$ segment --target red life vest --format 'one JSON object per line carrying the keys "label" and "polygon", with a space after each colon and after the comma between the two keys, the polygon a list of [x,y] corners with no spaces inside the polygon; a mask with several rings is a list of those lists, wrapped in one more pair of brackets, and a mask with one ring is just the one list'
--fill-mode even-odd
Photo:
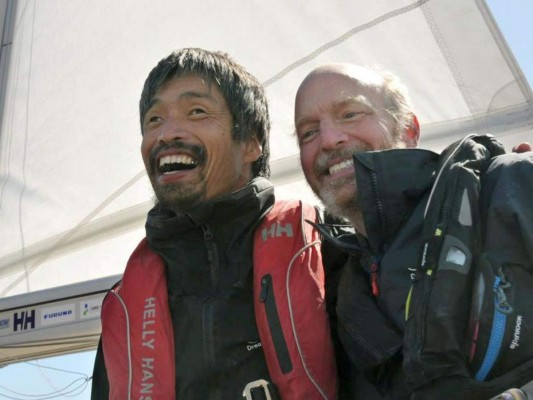
{"label": "red life vest", "polygon": [[[305,219],[316,220],[316,209],[297,201],[278,201],[255,231],[254,246],[254,290],[256,322],[271,379],[283,400],[302,399],[336,399],[337,377],[333,348],[324,298],[324,274],[320,249],[319,235]],[[148,247],[147,240],[143,239],[131,256],[120,284],[109,293],[102,306],[102,343],[110,389],[109,399],[163,400],[175,398],[174,337],[168,302],[164,261]]]}

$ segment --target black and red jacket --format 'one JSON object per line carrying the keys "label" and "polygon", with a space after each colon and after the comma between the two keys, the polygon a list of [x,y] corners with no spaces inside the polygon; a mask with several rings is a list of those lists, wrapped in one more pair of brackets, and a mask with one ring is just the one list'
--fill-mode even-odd
{"label": "black and red jacket", "polygon": [[179,215],[156,209],[151,211],[147,224],[147,240],[143,240],[131,257],[121,284],[105,298],[102,314],[102,347],[95,365],[93,398],[128,399],[217,399],[240,398],[246,385],[262,379],[274,383],[282,399],[335,399],[337,385],[335,364],[324,300],[324,276],[317,233],[303,219],[315,219],[315,210],[307,205],[303,210],[297,202],[273,204],[273,189],[265,179],[255,179],[253,183],[232,195],[202,206],[187,214]]}

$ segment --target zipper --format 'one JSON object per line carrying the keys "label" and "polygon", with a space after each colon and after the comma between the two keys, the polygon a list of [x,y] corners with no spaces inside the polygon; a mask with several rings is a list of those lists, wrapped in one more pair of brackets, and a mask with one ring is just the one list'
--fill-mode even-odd
{"label": "zipper", "polygon": [[[455,202],[455,198],[457,195],[457,182],[459,170],[458,168],[454,168],[450,170],[450,174],[448,182],[454,182],[447,184],[448,188],[453,188],[453,193],[449,196],[445,196],[446,199],[450,199],[449,201],[445,201],[442,207],[442,218],[440,223],[438,227],[443,232],[446,230],[450,216],[452,211],[452,207]],[[440,251],[440,247],[438,247],[439,253]]]}
{"label": "zipper", "polygon": [[372,293],[374,297],[378,297],[380,292],[379,287],[379,258],[376,256],[374,256],[370,267],[371,273],[371,281]]}
{"label": "zipper", "polygon": [[350,335],[360,347],[365,349],[365,355],[370,358],[375,364],[383,362],[384,358],[383,351],[378,350],[375,346],[368,342],[365,337],[357,333],[349,332]]}
{"label": "zipper", "polygon": [[211,281],[213,286],[216,286],[218,282],[218,253],[216,245],[213,239],[214,237],[211,228],[208,224],[203,224],[202,226],[204,241],[206,247],[207,253],[207,259],[211,275]]}
{"label": "zipper", "polygon": [[[380,234],[383,236],[383,232],[385,231],[385,214],[383,204],[380,198],[379,193],[379,187],[377,174],[374,170],[370,170],[370,174],[372,186],[378,217]],[[372,293],[374,297],[378,297],[380,292],[379,287],[379,265],[380,257],[376,256],[373,256],[371,266],[370,265],[371,273],[371,279]],[[384,244],[381,244],[380,254],[385,254],[386,249]]]}
{"label": "zipper", "polygon": [[213,304],[211,299],[207,299],[202,306],[202,330],[203,352],[204,360],[208,368],[211,368],[215,366],[214,334],[213,320]]}
{"label": "zipper", "polygon": [[283,374],[285,374],[292,371],[293,367],[285,338],[281,326],[273,288],[272,276],[269,273],[261,278],[261,289],[259,297],[259,301],[264,304],[265,312],[269,329],[280,368]]}
{"label": "zipper", "polygon": [[370,169],[370,175],[372,186],[373,193],[374,195],[378,217],[380,232],[381,236],[383,234],[385,225],[385,216],[384,207],[379,195],[379,189],[377,173]]}
{"label": "zipper", "polygon": [[507,324],[507,315],[512,312],[512,308],[506,301],[506,297],[503,290],[507,287],[505,281],[498,276],[495,279],[493,288],[494,294],[494,309],[493,322],[488,344],[482,363],[475,375],[476,380],[480,382],[484,381],[492,370],[498,358],[504,338]]}
{"label": "zipper", "polygon": [[[214,327],[213,304],[212,299],[207,299],[202,306],[202,330],[203,354],[206,365],[211,368],[215,365],[214,334]],[[207,260],[211,276],[211,281],[214,288],[218,283],[218,253],[216,245],[213,239],[214,237],[211,227],[207,224],[203,224],[202,227],[204,241],[207,253]]]}

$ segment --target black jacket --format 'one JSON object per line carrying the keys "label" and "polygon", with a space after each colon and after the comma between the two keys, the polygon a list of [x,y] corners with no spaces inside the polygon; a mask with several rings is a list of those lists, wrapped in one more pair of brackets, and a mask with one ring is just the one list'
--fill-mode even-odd
{"label": "black jacket", "polygon": [[[339,262],[331,264],[329,258],[325,256],[327,272],[327,296],[330,313],[334,308],[336,315],[336,333],[342,345],[337,357],[342,392],[346,398],[365,399],[397,399],[405,397],[405,387],[401,374],[401,349],[403,340],[405,299],[411,283],[411,274],[417,260],[420,243],[421,214],[433,180],[433,172],[437,166],[438,154],[425,150],[413,149],[409,150],[391,150],[355,154],[354,159],[357,185],[361,208],[364,215],[368,238],[335,228],[333,233],[329,224],[324,224],[321,229],[330,244],[324,244],[324,252],[334,252],[326,249],[331,246],[342,249],[351,255],[342,267]],[[372,280],[376,289],[380,292],[376,295],[372,294]]]}
{"label": "black jacket", "polygon": [[[245,384],[258,379],[270,380],[260,343],[253,310],[253,233],[258,224],[274,203],[274,187],[265,179],[257,178],[244,188],[228,196],[201,205],[186,213],[178,215],[156,206],[149,213],[146,225],[146,232],[150,247],[164,259],[166,265],[170,309],[175,335],[176,399],[207,399],[220,400],[241,398]],[[93,376],[92,399],[108,399],[108,385],[103,356],[99,345]]]}
{"label": "black jacket", "polygon": [[[450,387],[454,386],[455,398],[466,398],[480,391],[480,386],[473,379],[454,382],[443,387],[438,380],[433,387],[413,398],[407,385],[402,366],[406,300],[422,253],[424,212],[439,164],[439,156],[433,152],[417,149],[407,149],[361,153],[353,156],[358,194],[368,238],[355,234],[339,234],[338,228],[332,232],[330,226],[325,225],[321,227],[330,245],[350,253],[350,259],[341,267],[339,262],[329,267],[328,308],[336,313],[336,332],[341,344],[338,358],[342,392],[350,393],[353,399],[380,399],[435,398],[437,393],[445,398]],[[482,221],[487,228],[482,239],[486,244],[506,242],[499,254],[507,260],[525,265],[532,265],[533,236],[530,228],[533,223],[533,209],[530,198],[533,187],[533,153],[522,155],[510,154],[495,158],[482,179],[482,189],[479,201]],[[522,216],[512,226],[502,220],[501,215]]]}

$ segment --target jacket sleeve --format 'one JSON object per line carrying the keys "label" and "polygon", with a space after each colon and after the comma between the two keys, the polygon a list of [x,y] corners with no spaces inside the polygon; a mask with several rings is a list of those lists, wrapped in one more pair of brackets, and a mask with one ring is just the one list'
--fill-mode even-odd
{"label": "jacket sleeve", "polygon": [[480,204],[482,222],[485,227],[486,236],[483,241],[485,250],[490,252],[495,262],[499,264],[506,263],[512,263],[521,265],[530,263],[533,259],[533,204],[531,197],[533,190],[533,152],[519,154],[513,153],[496,157],[482,177],[481,185]]}
{"label": "jacket sleeve", "polygon": [[102,346],[101,337],[99,343],[97,350],[94,366],[92,379],[92,383],[91,400],[107,400],[109,397],[109,384],[107,376],[107,372],[105,362]]}
{"label": "jacket sleeve", "polygon": [[[533,204],[531,197],[533,190],[533,152],[518,154],[512,153],[495,157],[486,171],[481,175],[480,214],[483,230],[483,254],[490,260],[495,273],[499,267],[508,265],[518,268],[530,268],[533,258]],[[518,387],[531,378],[531,360],[514,368],[508,369],[506,374],[481,382],[469,377],[454,376],[438,379],[414,393],[410,400],[432,399],[437,400],[462,397],[471,400],[485,400],[512,387]]]}

